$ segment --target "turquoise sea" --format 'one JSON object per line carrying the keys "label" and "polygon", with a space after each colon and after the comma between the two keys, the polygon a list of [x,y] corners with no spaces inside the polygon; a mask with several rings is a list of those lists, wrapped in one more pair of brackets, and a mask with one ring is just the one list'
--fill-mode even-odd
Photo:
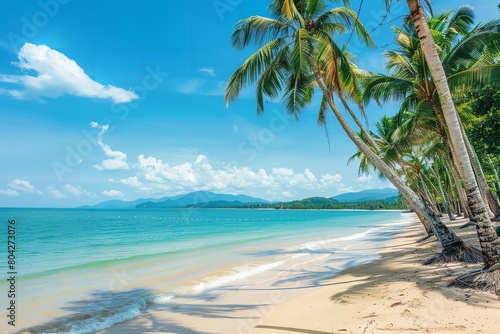
{"label": "turquoise sea", "polygon": [[[222,287],[235,288],[273,277],[299,263],[310,261],[319,255],[330,256],[344,252],[352,245],[361,242],[388,242],[409,220],[409,215],[396,212],[285,210],[218,209],[104,210],[61,209],[0,209],[2,225],[0,236],[7,243],[7,220],[16,220],[16,253],[18,324],[15,329],[6,328],[3,333],[14,333],[24,328],[34,333],[91,333],[135,317],[152,305],[162,304],[168,312],[168,305],[179,295],[200,298]],[[7,260],[0,262],[0,272],[7,273]],[[1,292],[7,291],[7,283],[3,279],[0,285]],[[377,257],[370,256],[360,260],[372,260]],[[2,256],[7,259],[7,252],[5,247]],[[359,263],[354,258],[351,265]]]}

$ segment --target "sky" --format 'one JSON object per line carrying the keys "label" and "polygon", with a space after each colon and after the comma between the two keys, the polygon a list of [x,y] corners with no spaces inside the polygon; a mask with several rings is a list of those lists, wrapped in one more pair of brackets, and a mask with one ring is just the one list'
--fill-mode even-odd
{"label": "sky", "polygon": [[[357,151],[333,117],[328,118],[329,145],[324,130],[316,124],[319,101],[315,100],[296,121],[285,114],[279,101],[267,101],[263,117],[257,116],[253,87],[246,88],[237,101],[225,106],[223,95],[227,79],[256,49],[251,47],[243,51],[233,49],[229,40],[236,22],[253,15],[265,15],[268,2],[263,0],[120,1],[72,0],[0,1],[0,207],[72,207],[98,203],[110,199],[133,200],[140,198],[157,198],[201,190],[232,194],[244,194],[275,201],[300,199],[312,196],[332,196],[345,192],[392,186],[375,175],[358,175],[358,162],[347,165],[347,159]],[[408,10],[405,2],[394,5],[384,24],[372,32],[372,36],[379,48],[367,50],[353,37],[348,50],[357,55],[356,64],[366,70],[385,74],[383,52],[393,40],[392,26],[400,26]],[[453,10],[466,3],[475,8],[476,22],[484,22],[498,17],[497,1],[434,0],[435,12]],[[378,25],[385,14],[382,0],[363,2],[360,18],[369,31]],[[387,103],[380,108],[374,104],[367,107],[370,129],[382,115],[393,115],[398,109],[397,103]],[[354,0],[350,6],[357,11],[361,2]]]}

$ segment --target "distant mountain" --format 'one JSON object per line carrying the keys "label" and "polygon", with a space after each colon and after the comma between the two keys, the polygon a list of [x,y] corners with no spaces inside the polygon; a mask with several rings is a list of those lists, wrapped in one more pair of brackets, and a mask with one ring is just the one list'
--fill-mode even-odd
{"label": "distant mountain", "polygon": [[[187,206],[189,207],[204,208],[218,208],[231,207],[243,205],[247,204],[251,204],[249,203],[243,203],[239,201],[212,201],[208,202],[205,202]],[[256,204],[258,203],[254,203],[252,204]]]}
{"label": "distant mountain", "polygon": [[398,191],[393,188],[386,188],[382,189],[372,189],[355,192],[346,193],[331,197],[340,202],[348,202],[355,203],[371,201],[377,200],[380,201],[385,201],[392,202],[396,199],[393,198],[398,196]]}
{"label": "distant mountain", "polygon": [[374,200],[359,202],[340,202],[336,199],[323,197],[312,197],[301,200],[297,200],[288,202],[283,202],[267,204],[233,204],[229,202],[212,202],[199,204],[200,206],[207,207],[237,208],[256,209],[288,209],[296,209],[305,210],[309,209],[316,210],[328,209],[333,210],[345,209],[350,210],[399,210],[403,209],[403,204],[395,199],[398,197],[391,197],[381,200]]}
{"label": "distant mountain", "polygon": [[138,208],[165,208],[180,207],[195,206],[202,207],[198,204],[205,203],[212,203],[213,206],[215,202],[227,203],[236,202],[243,204],[252,204],[271,203],[269,201],[244,195],[217,194],[212,192],[204,191],[197,191],[199,192],[194,192],[174,198],[170,198],[160,201],[146,201],[136,206]]}
{"label": "distant mountain", "polygon": [[[170,197],[165,197],[156,199],[152,198],[141,198],[133,201],[111,200],[107,201],[91,206],[83,206],[79,208],[96,209],[123,209],[146,208],[174,208],[195,206],[196,207],[216,207],[235,206],[249,204],[271,204],[272,202],[263,199],[242,195],[220,194],[206,191],[199,191]],[[330,199],[314,197],[303,200],[309,204],[323,204],[339,202],[344,202],[358,203],[372,201],[376,201],[395,202],[398,195],[398,190],[391,188],[373,189],[342,194],[335,196]]]}
{"label": "distant mountain", "polygon": [[[156,199],[148,198],[141,198],[133,201],[111,200],[107,201],[91,206],[87,205],[79,208],[104,209],[130,209],[134,208],[139,204],[150,201],[154,201]],[[159,199],[157,200],[161,200],[163,199]]]}
{"label": "distant mountain", "polygon": [[208,203],[215,202],[206,207],[214,207],[216,202],[223,204],[227,201],[227,205],[243,204],[251,204],[272,203],[266,200],[243,195],[218,194],[206,191],[199,191],[186,194],[179,195],[171,197],[165,197],[157,199],[151,198],[141,198],[133,201],[113,200],[106,201],[92,206],[82,206],[79,208],[92,209],[123,209],[146,208],[161,208],[184,207],[195,205],[201,207],[199,203]]}

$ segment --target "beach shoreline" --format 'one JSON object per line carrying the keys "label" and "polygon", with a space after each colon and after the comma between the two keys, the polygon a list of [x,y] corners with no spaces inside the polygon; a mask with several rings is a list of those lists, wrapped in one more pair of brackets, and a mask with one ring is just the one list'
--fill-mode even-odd
{"label": "beach shoreline", "polygon": [[[470,290],[448,286],[454,278],[481,265],[448,264],[423,266],[423,262],[434,255],[439,247],[435,240],[417,243],[424,235],[424,230],[415,218],[406,226],[387,244],[371,249],[372,253],[380,256],[335,272],[330,272],[318,279],[315,285],[304,285],[301,276],[308,275],[306,271],[297,271],[287,284],[276,287],[265,282],[240,289],[201,303],[196,307],[179,306],[174,312],[148,310],[136,318],[116,325],[97,333],[152,333],[257,334],[306,333],[310,334],[339,333],[496,333],[500,322],[498,312],[500,307],[497,297],[488,293],[476,293]],[[475,229],[457,230],[466,220],[458,219],[449,225],[469,243],[475,244]],[[312,272],[317,263],[306,269]]]}
{"label": "beach shoreline", "polygon": [[414,213],[403,209],[379,209],[375,210],[363,209],[292,209],[260,208],[244,208],[218,207],[214,208],[192,207],[186,208],[172,208],[175,209],[188,209],[207,210],[211,210],[215,209],[220,210],[220,209],[225,210],[229,210],[233,209],[238,210],[260,210],[293,211],[355,211],[360,212],[358,211],[367,212],[393,212],[410,213]]}
{"label": "beach shoreline", "polygon": [[[497,333],[500,326],[499,310],[500,302],[494,294],[449,286],[460,275],[482,267],[482,265],[464,265],[459,263],[422,265],[425,261],[433,256],[440,248],[435,239],[421,243],[417,243],[424,235],[422,227],[417,223],[406,227],[402,233],[382,251],[380,260],[348,268],[315,291],[276,306],[273,312],[257,324],[251,334],[308,333],[312,334],[333,333],[458,333]],[[478,247],[476,228],[461,230],[457,228],[469,220],[458,219],[452,222],[446,221],[447,225],[467,243]]]}
{"label": "beach shoreline", "polygon": [[373,231],[366,231],[360,235],[352,235],[347,237],[343,247],[333,253],[320,251],[313,257],[306,262],[298,264],[286,270],[278,272],[278,276],[248,285],[233,287],[230,283],[212,291],[202,300],[194,300],[189,296],[177,296],[163,307],[152,306],[144,310],[136,317],[130,320],[116,324],[98,333],[150,333],[154,332],[169,333],[193,333],[214,334],[218,333],[245,334],[254,332],[254,328],[273,315],[275,310],[291,301],[314,292],[344,270],[358,265],[375,261],[380,257],[379,251],[386,249],[386,245],[393,242],[394,236],[401,233],[401,228],[410,224],[414,225],[416,221],[415,215],[404,215],[399,219],[389,223],[380,225]]}

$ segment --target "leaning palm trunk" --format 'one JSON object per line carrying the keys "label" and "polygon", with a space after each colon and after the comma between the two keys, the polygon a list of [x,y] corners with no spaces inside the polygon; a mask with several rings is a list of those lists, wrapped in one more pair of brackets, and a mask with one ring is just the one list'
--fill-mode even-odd
{"label": "leaning palm trunk", "polygon": [[442,187],[441,183],[441,179],[439,175],[439,171],[437,169],[436,163],[434,166],[435,170],[431,165],[431,170],[435,176],[437,180],[439,190],[442,198],[443,204],[445,208],[447,211],[450,221],[455,219],[451,211],[450,205],[449,205]]}
{"label": "leaning palm trunk", "polygon": [[340,92],[337,92],[337,95],[341,101],[345,109],[347,110],[351,117],[355,122],[366,137],[369,142],[378,153],[380,154],[381,152],[379,147],[375,142],[372,137],[365,128],[354,113],[343,96],[343,95],[342,91],[338,91]]}
{"label": "leaning palm trunk", "polygon": [[[470,218],[471,214],[468,201],[466,192],[463,188],[461,181],[463,175],[463,171],[460,165],[457,161],[456,154],[449,139],[448,135],[445,131],[443,134],[443,139],[449,159],[449,165],[452,171],[455,182],[464,214],[464,218]],[[440,108],[437,112],[440,112]],[[445,124],[442,125],[445,126]]]}
{"label": "leaning palm trunk", "polygon": [[[428,222],[422,215],[418,210],[407,201],[408,205],[410,205],[412,209],[416,214],[419,219],[423,225],[429,237],[430,236],[434,234],[434,233]],[[413,182],[412,178],[409,176],[407,172],[403,161],[398,153],[397,155],[398,163],[400,166],[403,173],[406,177],[407,179],[417,190],[418,191],[419,189]]]}
{"label": "leaning palm trunk", "polygon": [[444,224],[441,222],[440,218],[425,205],[411,189],[406,186],[404,182],[376,153],[372,151],[349,125],[335,104],[332,95],[320,74],[315,60],[312,58],[313,71],[319,86],[327,103],[345,132],[357,147],[371,162],[376,168],[384,174],[387,178],[398,190],[401,194],[416,210],[420,212],[430,225],[434,233],[440,242],[443,249],[443,256],[454,259],[473,260],[465,258],[471,255],[461,239]]}
{"label": "leaning palm trunk", "polygon": [[449,168],[451,169],[457,189],[464,214],[464,218],[470,218],[471,214],[469,205],[466,193],[461,181],[459,170],[455,161],[455,157],[449,143],[446,144],[447,148],[449,152],[450,161],[449,162]]}
{"label": "leaning palm trunk", "polygon": [[487,211],[491,218],[500,215],[500,207],[492,195],[477,156],[474,149],[470,143],[467,136],[465,132],[463,131],[464,140],[467,148],[468,153],[471,159],[471,163],[475,173],[477,177],[477,180],[482,191],[484,201],[489,204],[489,208],[486,206],[488,210],[490,208],[492,209]]}
{"label": "leaning palm trunk", "polygon": [[437,205],[437,203],[434,197],[431,193],[423,179],[422,174],[419,174],[418,176],[420,181],[422,185],[422,189],[424,190],[425,194],[425,196],[430,205],[431,209],[438,215],[441,215],[441,213]]}
{"label": "leaning palm trunk", "polygon": [[483,255],[485,265],[490,266],[500,262],[500,239],[497,235],[490,221],[486,215],[486,210],[485,205],[478,188],[464,141],[459,121],[447,82],[447,79],[438,54],[437,49],[425,18],[423,9],[419,0],[407,0],[410,12],[410,16],[418,34],[425,57],[436,86],[441,102],[444,115],[449,132],[451,141],[459,159],[464,172],[464,179],[471,212],[471,219],[477,223],[476,227]]}
{"label": "leaning palm trunk", "polygon": [[425,230],[428,235],[429,236],[434,235],[434,233],[430,225],[427,220],[423,217],[421,213],[412,206],[410,205],[424,227]]}
{"label": "leaning palm trunk", "polygon": [[458,196],[455,196],[453,188],[452,178],[450,170],[448,166],[448,162],[446,159],[443,161],[443,165],[445,169],[449,185],[450,195],[453,201],[456,208],[455,209],[458,215],[462,214],[461,213],[460,208],[462,205],[462,203],[458,189],[458,185],[457,188],[457,192]]}

